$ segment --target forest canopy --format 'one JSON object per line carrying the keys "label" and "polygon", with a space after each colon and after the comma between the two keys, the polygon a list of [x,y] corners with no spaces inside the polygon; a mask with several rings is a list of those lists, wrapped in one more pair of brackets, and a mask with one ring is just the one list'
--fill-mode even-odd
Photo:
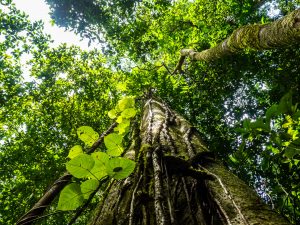
{"label": "forest canopy", "polygon": [[[299,8],[300,1],[228,0],[224,1],[188,0],[95,1],[89,0],[46,0],[50,7],[53,22],[60,26],[74,31],[82,37],[99,44],[99,48],[89,51],[63,44],[55,48],[50,47],[51,38],[43,28],[42,22],[32,22],[9,1],[1,1],[0,16],[0,199],[0,224],[13,224],[38,201],[52,183],[65,172],[70,149],[77,145],[88,148],[78,137],[78,127],[89,126],[99,134],[106,131],[115,120],[111,110],[115,109],[123,97],[135,97],[135,116],[130,123],[139,126],[145,100],[152,96],[162,101],[189,121],[198,131],[210,150],[235,174],[255,190],[267,205],[288,219],[293,224],[300,224],[300,112],[297,106],[300,101],[300,26],[296,27],[298,36],[286,45],[262,50],[247,48],[235,54],[228,55],[209,62],[185,59],[180,70],[175,70],[180,58],[180,49],[192,49],[198,52],[215,47],[227,38],[238,28],[250,24],[262,25],[274,22]],[[46,210],[46,216],[38,220],[38,224],[67,224],[73,216],[73,211],[57,211],[58,197]],[[76,224],[86,224],[101,197],[97,194],[82,215],[77,219]],[[124,129],[123,148],[130,147],[133,129]],[[25,69],[23,61],[24,56],[30,56]],[[105,145],[101,144],[98,151],[105,151]],[[294,22],[300,24],[299,16]]]}

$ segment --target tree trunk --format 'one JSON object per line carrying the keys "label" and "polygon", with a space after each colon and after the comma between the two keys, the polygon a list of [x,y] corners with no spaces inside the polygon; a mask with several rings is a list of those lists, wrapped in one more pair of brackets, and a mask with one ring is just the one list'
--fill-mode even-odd
{"label": "tree trunk", "polygon": [[158,101],[151,99],[145,104],[139,135],[140,139],[136,139],[124,156],[136,160],[137,166],[134,174],[123,181],[112,181],[103,194],[103,198],[96,210],[90,224],[95,225],[183,225],[187,224],[202,225],[248,225],[253,224],[284,225],[290,223],[268,208],[260,199],[253,190],[249,188],[246,184],[230,172],[210,153],[194,128],[183,118]]}

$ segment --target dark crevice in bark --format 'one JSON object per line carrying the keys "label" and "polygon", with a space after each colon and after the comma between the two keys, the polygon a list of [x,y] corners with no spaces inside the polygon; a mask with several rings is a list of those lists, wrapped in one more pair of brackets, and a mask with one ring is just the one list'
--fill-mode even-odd
{"label": "dark crevice in bark", "polygon": [[[125,180],[111,185],[97,212],[91,224],[96,225],[183,225],[187,224],[212,225],[242,225],[255,224],[282,225],[289,224],[275,213],[268,210],[266,206],[261,203],[257,204],[257,197],[254,192],[235,176],[228,171],[224,167],[207,148],[201,139],[197,131],[183,118],[171,110],[166,104],[151,99],[144,105],[144,112],[140,128],[140,145],[130,146],[129,151],[134,149],[137,165],[135,173]],[[261,211],[260,216],[256,215]],[[123,187],[127,183],[126,189]]]}

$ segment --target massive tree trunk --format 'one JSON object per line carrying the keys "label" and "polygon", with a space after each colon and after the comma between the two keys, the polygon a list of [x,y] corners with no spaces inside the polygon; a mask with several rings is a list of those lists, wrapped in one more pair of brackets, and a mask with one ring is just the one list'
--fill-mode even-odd
{"label": "massive tree trunk", "polygon": [[183,118],[171,110],[164,104],[152,99],[145,104],[140,130],[134,139],[133,143],[124,156],[136,160],[137,164],[135,173],[123,181],[112,181],[103,194],[103,198],[96,210],[90,224],[95,225],[181,225],[190,224],[199,225],[223,225],[227,224],[238,225],[266,225],[284,225],[290,223],[268,208],[260,199],[253,190],[237,177],[227,170],[209,151],[194,128]]}
{"label": "massive tree trunk", "polygon": [[226,39],[218,44],[214,47],[200,52],[195,51],[192,49],[183,49],[180,51],[181,57],[177,66],[174,72],[180,71],[184,60],[187,56],[193,60],[198,60],[207,62],[215,60],[223,57],[227,55],[231,55],[241,51],[245,49],[252,49],[259,50],[276,48],[288,46],[300,41],[300,9],[299,9],[292,12],[286,16],[274,22],[266,24],[255,24],[243,26],[237,29]]}

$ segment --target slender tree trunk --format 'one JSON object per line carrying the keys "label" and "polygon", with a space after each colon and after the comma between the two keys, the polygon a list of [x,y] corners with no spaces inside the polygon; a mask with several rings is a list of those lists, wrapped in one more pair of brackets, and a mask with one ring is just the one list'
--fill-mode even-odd
{"label": "slender tree trunk", "polygon": [[198,60],[207,62],[215,60],[223,57],[227,55],[231,55],[245,49],[252,49],[259,50],[283,47],[293,44],[300,41],[300,9],[299,9],[292,12],[286,16],[274,22],[266,24],[255,24],[243,26],[237,29],[226,39],[212,48],[199,52],[195,51],[192,49],[183,49],[180,51],[181,57],[177,66],[174,72],[180,71],[185,58],[188,57],[193,60]]}
{"label": "slender tree trunk", "polygon": [[124,156],[136,160],[137,164],[135,173],[123,181],[112,181],[103,194],[103,198],[96,210],[90,224],[95,225],[183,225],[187,224],[202,225],[252,225],[256,224],[265,225],[285,225],[290,223],[269,209],[260,199],[252,189],[230,172],[210,153],[194,128],[183,118],[158,101],[151,99],[145,104],[140,130],[137,134],[134,143]]}

